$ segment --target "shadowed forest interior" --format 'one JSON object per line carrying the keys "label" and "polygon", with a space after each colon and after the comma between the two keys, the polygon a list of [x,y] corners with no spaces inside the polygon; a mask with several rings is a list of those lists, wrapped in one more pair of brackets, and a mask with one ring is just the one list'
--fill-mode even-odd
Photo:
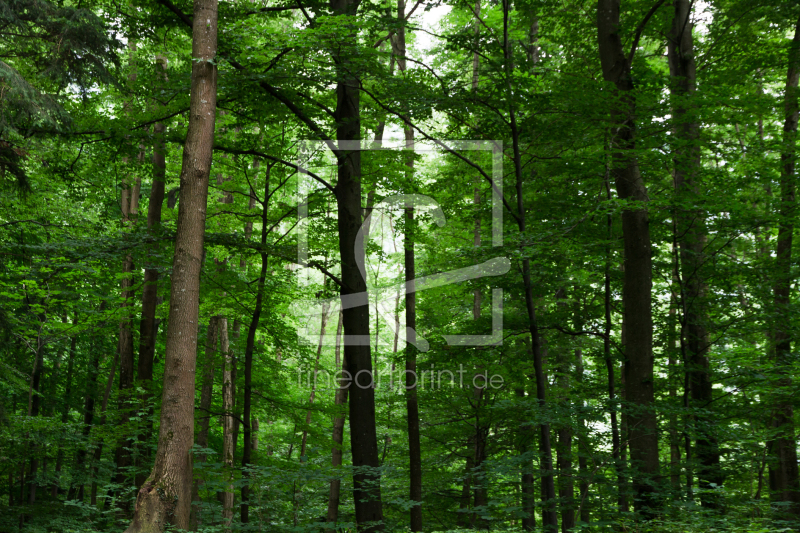
{"label": "shadowed forest interior", "polygon": [[800,340],[798,254],[794,254],[800,66],[800,3],[796,0],[414,0],[0,0],[0,533],[334,532],[767,532],[800,531],[800,484],[796,421]]}

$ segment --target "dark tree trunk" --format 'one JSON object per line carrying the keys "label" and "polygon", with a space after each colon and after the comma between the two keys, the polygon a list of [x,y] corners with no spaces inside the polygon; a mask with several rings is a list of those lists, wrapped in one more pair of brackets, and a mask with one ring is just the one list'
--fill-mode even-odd
{"label": "dark tree trunk", "polygon": [[[561,511],[561,527],[562,533],[567,533],[575,527],[574,477],[572,452],[573,438],[573,432],[569,419],[566,424],[560,424],[557,430],[557,465],[559,477],[559,499]],[[566,414],[572,410],[569,402],[569,391],[570,385],[569,380],[570,364],[564,352],[559,349],[557,363],[559,368],[558,387],[561,398],[562,408]]]}
{"label": "dark tree trunk", "polygon": [[770,469],[770,484],[773,491],[773,501],[783,504],[776,512],[779,517],[791,520],[800,520],[800,484],[798,472],[793,405],[793,397],[785,391],[791,390],[792,333],[790,304],[793,278],[792,271],[792,246],[794,226],[793,221],[796,214],[795,186],[796,174],[796,142],[798,123],[798,81],[800,77],[800,18],[796,23],[794,36],[790,48],[785,92],[781,182],[780,214],[776,256],[776,275],[773,292],[776,319],[774,324],[775,360],[779,374],[772,400],[773,405],[772,426],[776,436],[769,442],[770,452],[776,464]]}
{"label": "dark tree trunk", "polygon": [[181,198],[178,215],[167,331],[163,394],[158,444],[153,470],[138,494],[135,515],[126,533],[161,532],[168,525],[186,529],[191,527],[190,518],[192,483],[192,459],[190,451],[194,441],[194,399],[197,334],[199,314],[199,284],[215,121],[217,70],[214,61],[217,56],[217,0],[197,0],[194,4],[191,92],[188,132],[183,154],[181,177]]}
{"label": "dark tree trunk", "polygon": [[[414,238],[414,217],[413,208],[405,208],[405,221],[406,229],[404,259],[405,271],[405,276],[407,287],[405,299],[406,313],[406,325],[408,337],[406,347],[406,395],[407,423],[409,443],[410,497],[411,502],[417,502],[410,510],[410,527],[412,532],[422,531],[422,474],[420,432],[419,411],[417,391],[416,356],[416,294],[412,283],[416,276],[415,267]],[[409,136],[410,130],[406,129],[406,144],[413,146],[413,136]],[[410,165],[414,166],[412,158]]]}
{"label": "dark tree trunk", "polygon": [[633,489],[636,495],[635,508],[646,516],[652,516],[652,511],[660,505],[656,498],[659,469],[657,422],[654,406],[651,297],[652,285],[651,247],[647,206],[647,193],[633,151],[635,147],[635,101],[630,61],[624,54],[620,34],[620,0],[598,0],[597,21],[599,51],[604,79],[615,84],[615,98],[611,106],[612,171],[619,199],[636,202],[622,213],[624,256],[623,303],[627,334],[625,349],[626,401],[631,407],[627,416],[629,421],[630,455],[634,474]]}
{"label": "dark tree trunk", "polygon": [[[704,303],[706,289],[703,276],[704,250],[706,244],[705,215],[701,209],[679,209],[676,218],[679,240],[682,281],[683,331],[686,341],[691,399],[697,414],[695,418],[698,435],[696,442],[696,453],[699,465],[697,472],[701,489],[701,502],[704,507],[717,508],[720,503],[717,496],[712,493],[712,487],[722,485],[724,478],[720,469],[720,457],[714,425],[714,417],[700,414],[708,411],[712,398],[712,384],[708,356],[709,340],[706,330],[707,314]],[[691,0],[674,0],[673,26],[668,41],[668,51],[676,144],[673,149],[675,190],[680,205],[696,205],[699,190],[700,150],[699,142],[700,128],[693,103],[687,101],[695,94],[696,78],[691,17]]]}
{"label": "dark tree trunk", "polygon": [[[534,478],[531,461],[526,458],[523,464],[523,469],[521,477],[521,504],[522,510],[525,514],[521,520],[521,524],[523,531],[534,531],[536,527],[535,516],[535,497]],[[529,421],[527,416],[522,416],[523,422],[519,430],[521,435],[521,440],[520,451],[523,456],[527,456],[535,439],[535,434],[534,427]],[[518,388],[515,392],[520,399],[524,399],[526,395],[524,388]]]}
{"label": "dark tree trunk", "polygon": [[[361,298],[360,305],[343,308],[344,356],[348,370],[354,379],[349,396],[349,412],[352,458],[354,467],[353,486],[356,520],[359,531],[383,531],[383,517],[380,490],[379,462],[375,420],[376,416],[374,390],[369,384],[372,380],[372,361],[369,340],[369,309],[365,282],[358,267],[358,261],[364,261],[363,243],[357,243],[356,239],[362,222],[361,153],[357,150],[336,149],[338,179],[334,190],[336,195],[341,269],[341,297]],[[348,60],[355,55],[351,52],[356,44],[355,28],[348,28],[344,43],[333,54],[339,68],[340,76],[336,89],[337,103],[335,112],[337,141],[361,141],[359,81],[352,70],[356,67]],[[347,18],[355,17],[360,0],[331,0],[330,4],[334,15]]]}
{"label": "dark tree trunk", "polygon": [[[612,438],[612,455],[617,475],[617,505],[620,512],[628,509],[625,491],[625,480],[620,459],[621,455],[621,447],[619,427],[617,414],[619,406],[617,398],[615,372],[615,362],[611,352],[611,337],[612,325],[611,312],[612,308],[611,277],[611,244],[613,236],[613,222],[612,215],[608,214],[606,218],[607,234],[607,240],[604,270],[604,325],[603,350],[607,376],[608,395]],[[611,199],[611,193],[609,179],[609,169],[607,168],[605,183],[607,201]]]}
{"label": "dark tree trunk", "polygon": [[[243,454],[242,459],[243,475],[246,481],[250,479],[248,468],[252,461],[252,452],[255,448],[254,444],[257,440],[257,428],[253,423],[251,410],[252,392],[252,366],[256,331],[259,323],[262,308],[265,284],[269,260],[268,255],[263,251],[266,246],[268,229],[268,211],[270,196],[269,188],[270,184],[271,166],[268,166],[264,186],[264,201],[262,206],[261,261],[261,268],[258,281],[255,306],[248,331],[245,350],[245,368],[243,408],[244,432]],[[244,483],[241,492],[242,503],[241,508],[241,523],[249,523],[249,498],[250,490],[249,483]],[[251,207],[255,198],[251,190]]]}
{"label": "dark tree trunk", "polygon": [[[410,531],[415,532],[422,531],[422,473],[419,413],[416,367],[417,350],[416,345],[416,294],[413,285],[415,274],[414,227],[414,213],[412,207],[407,206],[405,210],[405,224],[406,230],[404,252],[405,279],[407,287],[405,298],[406,314],[406,326],[409,337],[406,344],[406,405],[409,448],[410,488],[410,502],[416,502],[410,509]],[[398,69],[403,76],[407,69],[406,52],[405,0],[398,0],[397,8],[400,27],[397,32],[395,44]],[[405,148],[412,151],[407,153],[407,164],[406,180],[409,193],[413,192],[414,168],[414,131],[409,127],[404,127]]]}
{"label": "dark tree trunk", "polygon": [[[506,85],[512,141],[514,171],[516,180],[517,212],[516,220],[520,233],[524,235],[526,231],[526,217],[523,194],[523,173],[521,157],[520,134],[517,122],[511,81],[513,68],[509,30],[510,0],[503,0],[503,45]],[[550,432],[550,425],[544,422],[540,427],[539,447],[543,505],[542,512],[542,522],[545,533],[558,531],[558,517]],[[534,301],[533,287],[531,278],[530,259],[523,255],[522,266],[524,296],[527,313],[536,384],[536,396],[540,409],[546,409],[546,386],[540,337]]]}

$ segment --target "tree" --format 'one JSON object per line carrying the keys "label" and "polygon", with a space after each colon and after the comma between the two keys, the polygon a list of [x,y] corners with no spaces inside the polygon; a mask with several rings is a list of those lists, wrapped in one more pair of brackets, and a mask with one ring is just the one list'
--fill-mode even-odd
{"label": "tree", "polygon": [[185,391],[194,389],[199,300],[200,266],[203,249],[203,239],[216,114],[217,66],[214,61],[217,56],[217,2],[213,0],[197,0],[193,21],[192,76],[190,116],[181,172],[181,190],[172,274],[163,393],[158,445],[153,470],[138,493],[135,513],[127,533],[162,531],[168,523],[187,530],[190,526],[192,479],[192,464],[189,452],[194,441],[194,394],[188,395]]}

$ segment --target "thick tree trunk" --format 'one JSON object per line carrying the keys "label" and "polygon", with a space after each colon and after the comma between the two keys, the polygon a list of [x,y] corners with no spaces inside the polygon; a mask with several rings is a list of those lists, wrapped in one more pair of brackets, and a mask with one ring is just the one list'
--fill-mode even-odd
{"label": "thick tree trunk", "polygon": [[775,323],[774,327],[775,361],[779,374],[772,401],[773,405],[772,427],[776,435],[769,444],[775,463],[770,470],[770,482],[773,493],[773,501],[781,503],[776,513],[781,519],[800,520],[800,484],[797,459],[793,405],[793,398],[788,392],[792,387],[791,366],[793,340],[790,308],[793,277],[792,272],[792,249],[794,225],[793,221],[796,214],[795,185],[796,175],[796,143],[798,123],[798,81],[800,77],[800,18],[796,24],[789,54],[789,61],[785,90],[781,183],[780,215],[776,255],[776,280],[774,286]]}
{"label": "thick tree trunk", "polygon": [[[415,268],[414,235],[414,217],[413,208],[407,207],[405,211],[405,220],[406,230],[404,260],[407,289],[405,299],[406,325],[408,337],[406,347],[406,362],[405,366],[407,423],[409,447],[410,489],[410,502],[417,502],[410,510],[410,528],[412,532],[422,531],[422,473],[419,410],[417,390],[416,339],[416,294],[412,285],[416,275]],[[406,140],[407,146],[413,146],[413,136],[407,128],[406,133]],[[413,158],[409,164],[413,166]]]}
{"label": "thick tree trunk", "polygon": [[[346,416],[342,406],[347,403],[348,389],[347,382],[343,377],[335,394],[334,402],[335,416],[334,414],[332,439],[333,443],[332,454],[332,465],[334,469],[342,464],[344,427]],[[330,481],[330,486],[326,521],[332,528],[326,529],[326,533],[334,533],[338,515],[340,496],[341,479],[337,477]],[[338,321],[335,343],[335,354],[337,371],[339,366],[342,326],[342,315],[340,311]],[[346,365],[342,364],[342,373],[347,370]]]}
{"label": "thick tree trunk", "polygon": [[[361,152],[338,149],[336,153],[338,180],[334,190],[336,195],[341,269],[341,297],[362,298],[361,305],[349,307],[343,310],[344,352],[347,367],[354,379],[349,396],[349,412],[352,458],[355,470],[353,478],[356,521],[359,531],[383,531],[383,517],[380,490],[379,462],[375,421],[376,417],[374,391],[371,386],[373,369],[369,339],[369,304],[366,295],[366,282],[359,271],[357,259],[364,260],[364,248],[355,241],[362,223]],[[339,66],[340,78],[337,84],[337,104],[335,112],[337,123],[336,139],[340,142],[361,140],[359,81],[352,72],[355,67],[349,60],[353,56],[352,49],[356,44],[355,29],[346,29],[349,33],[341,49],[334,51],[334,58]],[[334,15],[345,18],[355,17],[360,0],[331,0],[330,4]]]}
{"label": "thick tree trunk", "polygon": [[620,0],[598,0],[597,21],[599,51],[604,79],[614,83],[616,95],[611,107],[611,139],[612,163],[611,174],[614,178],[618,196],[621,200],[635,202],[622,213],[624,256],[623,298],[624,316],[627,327],[625,354],[626,401],[631,407],[628,414],[631,460],[634,472],[633,487],[636,497],[635,508],[648,516],[660,505],[656,498],[659,468],[657,421],[654,409],[651,294],[652,285],[651,247],[647,206],[647,193],[633,151],[635,147],[635,101],[630,61],[624,54],[620,34]]}
{"label": "thick tree trunk", "polygon": [[[604,324],[603,351],[606,368],[609,406],[611,425],[612,447],[612,455],[617,475],[617,505],[620,512],[628,509],[625,493],[625,479],[622,471],[620,434],[617,413],[620,404],[617,399],[614,358],[611,353],[611,333],[613,324],[611,319],[612,303],[611,280],[611,244],[613,236],[613,222],[612,215],[608,214],[606,218],[607,240],[605,253],[604,278]],[[611,193],[609,179],[609,170],[607,166],[605,184],[607,201],[611,199]]]}
{"label": "thick tree trunk", "polygon": [[178,215],[167,333],[163,392],[158,444],[153,470],[138,494],[135,515],[126,533],[162,532],[167,525],[187,529],[191,526],[190,519],[192,480],[192,459],[190,451],[194,441],[194,398],[197,334],[199,314],[199,285],[215,119],[217,74],[215,60],[217,56],[217,0],[196,0],[194,5],[191,91],[189,125],[183,156],[181,176],[181,198]]}
{"label": "thick tree trunk", "polygon": [[[679,209],[676,218],[679,239],[682,280],[682,298],[687,356],[689,361],[690,389],[693,406],[697,411],[696,420],[697,431],[696,450],[699,466],[697,472],[701,489],[701,502],[704,507],[715,508],[719,506],[718,496],[711,493],[712,487],[722,485],[724,478],[720,469],[720,457],[713,417],[701,414],[711,406],[712,386],[708,356],[709,340],[706,330],[707,314],[704,303],[706,289],[703,276],[704,250],[706,244],[705,215],[701,209]],[[696,78],[691,17],[692,0],[674,0],[673,26],[668,41],[668,50],[676,143],[673,149],[674,169],[674,184],[680,205],[695,205],[699,190],[700,150],[699,142],[700,128],[693,103],[687,101],[695,94]]]}

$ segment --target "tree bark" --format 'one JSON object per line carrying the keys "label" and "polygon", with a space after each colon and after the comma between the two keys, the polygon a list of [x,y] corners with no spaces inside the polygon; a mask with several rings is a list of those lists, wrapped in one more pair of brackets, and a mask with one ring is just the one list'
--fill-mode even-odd
{"label": "tree bark", "polygon": [[[561,515],[561,527],[562,533],[567,533],[575,527],[574,482],[573,459],[572,455],[573,433],[569,418],[566,424],[560,424],[557,430],[557,465],[559,476],[559,496]],[[572,410],[569,401],[569,393],[570,385],[569,380],[570,364],[563,350],[558,350],[557,363],[559,368],[558,387],[561,398],[562,408],[566,414]]]}
{"label": "tree bark", "polygon": [[651,248],[646,190],[633,151],[635,147],[635,98],[630,59],[624,55],[620,33],[620,0],[598,0],[597,9],[598,44],[604,80],[615,83],[615,99],[611,106],[611,139],[612,163],[611,174],[614,178],[618,196],[621,200],[634,202],[622,212],[624,259],[623,295],[624,317],[627,327],[625,354],[626,401],[631,407],[628,414],[631,458],[634,473],[633,488],[636,495],[635,509],[650,517],[659,504],[655,496],[659,471],[657,423],[654,407],[651,298],[652,284]]}
{"label": "tree bark", "polygon": [[[414,217],[413,207],[407,205],[405,209],[404,269],[407,288],[405,297],[406,330],[409,337],[406,342],[405,359],[407,430],[408,430],[410,479],[409,492],[411,502],[415,502],[410,509],[410,531],[415,532],[422,531],[422,474],[419,411],[417,387],[416,360],[417,356],[416,341],[416,294],[412,283],[415,278]],[[405,74],[407,66],[406,55],[405,0],[398,0],[397,4],[399,27],[396,34],[395,45],[398,69],[401,75]],[[404,127],[405,149],[411,151],[406,154],[406,181],[409,192],[413,192],[414,167],[414,132],[409,126]]]}
{"label": "tree bark", "polygon": [[183,154],[181,177],[181,200],[179,205],[167,332],[163,393],[158,445],[153,470],[138,494],[135,515],[126,533],[162,532],[168,524],[187,530],[190,526],[192,479],[192,459],[190,451],[194,441],[194,398],[196,351],[199,308],[199,286],[209,180],[214,135],[217,76],[215,61],[217,54],[217,0],[196,0],[194,5],[190,111],[188,131]]}
{"label": "tree bark", "polygon": [[[523,174],[521,157],[520,134],[517,122],[511,78],[514,70],[509,32],[510,0],[503,0],[503,48],[506,85],[506,97],[508,102],[509,122],[511,130],[516,193],[517,199],[517,214],[516,219],[519,232],[523,236],[526,231],[526,215],[523,194]],[[542,518],[543,529],[546,533],[558,531],[558,522],[550,430],[550,426],[547,422],[540,424],[540,434],[539,445],[541,477],[541,492],[543,501]],[[530,270],[530,259],[523,255],[522,264],[524,295],[531,341],[531,348],[535,374],[537,402],[541,410],[546,409],[546,386],[540,336],[534,301],[533,289]]]}
{"label": "tree bark", "polygon": [[[152,417],[152,390],[153,370],[158,324],[156,320],[156,310],[158,303],[158,284],[159,274],[158,267],[153,262],[154,243],[148,247],[148,261],[145,267],[142,289],[142,307],[140,325],[139,354],[137,365],[137,381],[146,391],[141,399],[143,406],[148,406],[147,411]],[[152,158],[153,176],[147,214],[147,229],[152,237],[156,236],[161,224],[162,207],[165,196],[166,164],[166,145],[164,141],[165,125],[159,121],[153,128],[154,137]],[[152,432],[152,424],[148,418],[139,436],[137,459],[139,471],[144,464],[146,443],[149,439]],[[136,474],[136,487],[142,486],[147,476],[141,472]],[[158,56],[157,61],[161,67],[166,70],[166,58]]]}
{"label": "tree bark", "polygon": [[793,336],[791,322],[792,249],[794,225],[793,221],[796,214],[795,185],[796,175],[796,143],[798,123],[798,81],[800,77],[800,19],[797,20],[789,54],[789,63],[785,88],[783,143],[781,158],[781,194],[776,259],[776,278],[773,290],[775,311],[774,337],[775,347],[774,357],[779,375],[772,400],[773,404],[772,425],[776,435],[769,444],[770,452],[776,462],[770,470],[770,479],[773,491],[773,501],[784,504],[775,511],[778,517],[791,520],[800,520],[800,484],[797,461],[793,401],[790,391],[792,386],[791,369]]}
{"label": "tree bark", "polygon": [[[406,315],[406,330],[409,337],[406,344],[406,365],[405,363],[407,424],[409,444],[410,502],[416,502],[410,509],[410,528],[412,532],[422,531],[422,471],[419,411],[417,391],[416,354],[416,296],[413,285],[416,274],[415,269],[414,234],[414,217],[413,208],[407,207],[405,211],[406,232],[404,257],[405,277],[407,288],[405,297]],[[406,129],[406,140],[407,146],[413,146],[413,136],[409,136],[410,130]],[[413,158],[409,163],[413,168]]]}
{"label": "tree bark", "polygon": [[[133,411],[131,404],[134,379],[134,344],[131,312],[134,304],[134,267],[132,255],[128,253],[123,260],[123,279],[121,280],[122,316],[119,326],[119,339],[118,348],[120,356],[119,395],[119,410],[121,418],[120,423],[126,426],[127,435],[123,436],[115,451],[116,474],[115,481],[120,487],[130,484],[129,470],[132,465],[132,453],[133,441],[130,424]],[[121,197],[122,227],[134,227],[137,220],[141,177],[137,175],[132,184],[130,178],[123,179]],[[118,494],[120,509],[124,514],[128,514],[129,506],[125,488],[120,488]],[[140,152],[136,162],[140,164],[144,152]],[[135,80],[135,73],[130,77]]]}
{"label": "tree bark", "polygon": [[[707,313],[704,303],[706,288],[703,276],[704,250],[706,243],[705,214],[702,210],[679,208],[676,217],[677,229],[679,236],[683,316],[687,355],[689,362],[690,388],[693,407],[697,410],[696,423],[698,434],[696,446],[699,467],[697,472],[701,489],[701,502],[704,507],[717,508],[720,504],[718,496],[712,493],[712,487],[723,485],[724,479],[720,469],[720,457],[713,416],[700,414],[707,411],[712,399],[712,384],[708,356],[709,340],[706,329]],[[668,41],[668,54],[670,70],[673,117],[675,121],[675,144],[673,148],[674,170],[674,184],[679,205],[697,205],[700,177],[700,126],[691,99],[696,89],[696,77],[691,18],[691,0],[674,0],[673,26]]]}
{"label": "tree bark", "polygon": [[[268,255],[263,251],[266,246],[268,230],[268,211],[270,196],[269,192],[271,171],[272,166],[268,166],[264,186],[264,201],[262,205],[261,260],[261,268],[257,288],[255,306],[248,331],[245,350],[245,376],[243,406],[244,434],[243,454],[242,458],[243,476],[246,481],[241,490],[242,503],[241,510],[241,523],[249,523],[249,496],[250,492],[248,468],[252,461],[252,451],[256,449],[257,435],[257,425],[252,419],[251,407],[252,395],[252,366],[255,340],[255,336],[259,323],[262,307],[269,260]],[[251,191],[250,208],[254,205],[255,197],[254,191]],[[246,234],[249,239],[249,234],[246,227]]]}
{"label": "tree bark", "polygon": [[[369,304],[366,295],[366,282],[359,271],[357,259],[364,260],[364,248],[355,241],[362,223],[361,152],[337,149],[335,154],[337,161],[337,183],[334,189],[336,195],[342,284],[341,293],[342,298],[362,298],[359,305],[343,309],[344,353],[347,367],[354,379],[349,396],[349,412],[352,456],[354,468],[353,486],[356,520],[359,531],[383,531],[383,517],[380,490],[379,462],[375,420],[376,416],[374,390],[369,384],[373,376],[369,329]],[[336,90],[337,104],[334,115],[337,123],[336,141],[360,141],[360,96],[359,81],[354,74],[356,65],[351,62],[357,38],[355,27],[350,27],[340,48],[332,52],[339,70],[339,79]],[[346,20],[355,16],[361,0],[331,0],[330,5],[334,15]]]}

